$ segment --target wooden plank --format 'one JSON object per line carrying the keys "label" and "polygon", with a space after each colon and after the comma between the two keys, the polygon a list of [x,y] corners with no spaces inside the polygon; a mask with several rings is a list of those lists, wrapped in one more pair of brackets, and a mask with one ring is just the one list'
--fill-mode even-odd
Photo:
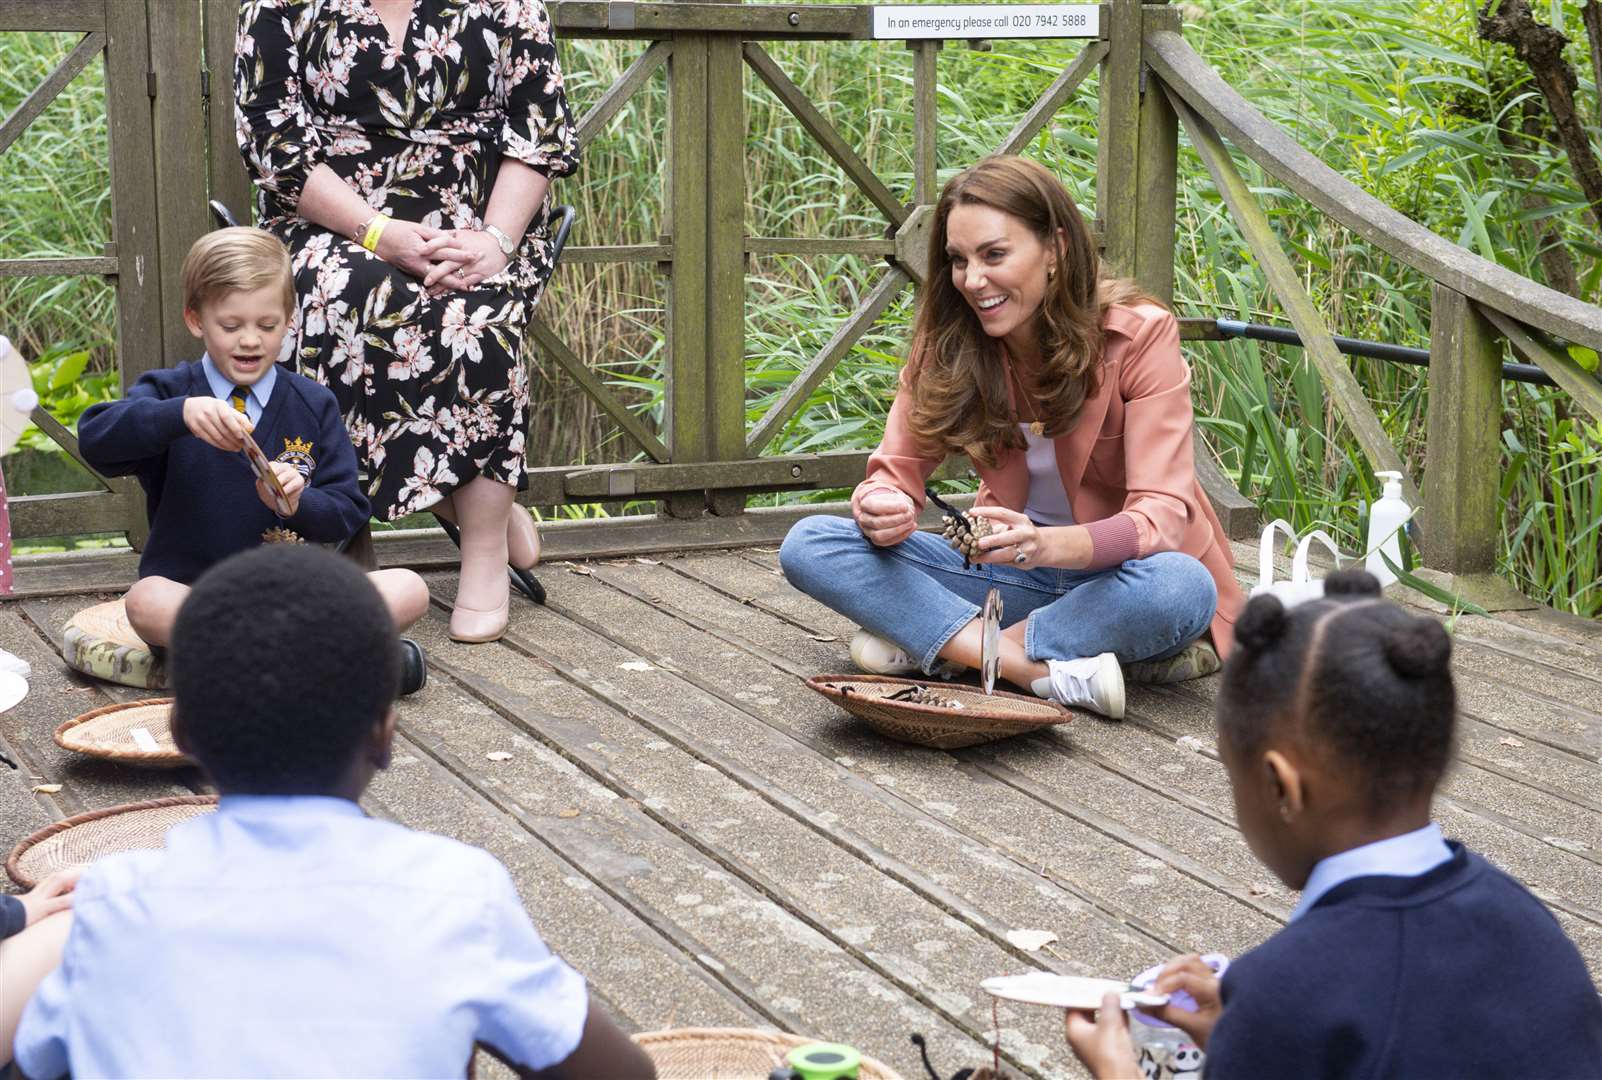
{"label": "wooden plank", "polygon": [[[1173,301],[1178,164],[1178,120],[1164,93],[1155,85],[1147,85],[1143,68],[1138,117],[1139,128],[1137,146],[1139,184],[1133,194],[1136,205],[1136,230],[1133,269],[1134,278],[1149,292],[1167,304]],[[1173,8],[1149,6],[1143,10],[1143,33],[1169,24],[1177,27],[1179,12]]]}
{"label": "wooden plank", "polygon": [[1108,48],[1104,42],[1092,41],[1087,44],[1019,121],[997,148],[996,154],[1016,154],[1022,152],[1062,106],[1070,100],[1086,77],[1107,56]]}
{"label": "wooden plank", "polygon": [[1133,274],[1135,269],[1137,233],[1137,203],[1134,196],[1140,183],[1139,170],[1140,75],[1142,56],[1141,0],[1111,0],[1107,14],[1109,34],[1108,52],[1101,66],[1100,103],[1097,144],[1097,218],[1105,243],[1104,257],[1119,274]]}
{"label": "wooden plank", "polygon": [[0,31],[18,31],[91,32],[104,30],[106,26],[106,0],[5,0],[0,5]]}
{"label": "wooden plank", "polygon": [[1219,465],[1198,430],[1193,437],[1196,475],[1229,539],[1248,539],[1259,534],[1261,519],[1257,505],[1240,493]]}
{"label": "wooden plank", "polygon": [[745,61],[859,189],[896,226],[906,220],[908,212],[855,150],[758,43],[746,42],[743,49]]}
{"label": "wooden plank", "polygon": [[163,315],[163,367],[193,357],[195,342],[176,309],[182,304],[181,266],[192,242],[212,227],[204,193],[207,187],[207,126],[202,88],[203,52],[201,0],[145,0],[149,8],[148,24],[151,71],[155,75],[152,115],[157,190],[163,193],[158,209],[158,244]]}
{"label": "wooden plank", "polygon": [[151,107],[147,77],[149,61],[145,4],[136,1],[107,3],[105,13],[108,42],[105,50],[113,229],[119,263],[117,290],[119,372],[124,395],[142,373],[163,366],[163,300],[159,259],[157,189]]}
{"label": "wooden plank", "polygon": [[238,0],[203,0],[204,37],[204,68],[207,78],[205,99],[208,196],[223,202],[241,222],[249,222],[253,216],[252,185],[237,143],[233,82],[234,51],[240,7]]}
{"label": "wooden plank", "polygon": [[137,580],[139,554],[125,549],[86,549],[71,552],[14,557],[15,579],[14,598],[124,591]]}
{"label": "wooden plank", "polygon": [[1602,309],[1538,284],[1447,241],[1355,186],[1299,145],[1231,88],[1177,33],[1163,31],[1147,35],[1146,59],[1165,86],[1269,173],[1326,214],[1408,266],[1478,302],[1559,337],[1602,350]]}
{"label": "wooden plank", "polygon": [[[678,37],[669,64],[668,195],[665,211],[675,254],[668,290],[666,318],[668,329],[663,435],[674,461],[707,461],[710,445],[707,356],[708,342],[707,312],[708,208],[706,193],[709,184],[707,148],[711,118],[707,115],[708,39],[703,35]],[[705,510],[705,496],[689,493],[674,496],[664,502],[670,516],[695,518]]]}
{"label": "wooden plank", "polygon": [[12,535],[18,539],[48,536],[63,536],[88,533],[118,533],[127,531],[131,520],[143,513],[143,499],[131,492],[102,491],[33,496],[12,496],[9,503]]}
{"label": "wooden plank", "polygon": [[673,33],[729,33],[748,37],[869,39],[872,35],[871,9],[863,5],[743,5],[678,2],[638,3],[611,3],[576,0],[554,0],[548,6],[557,32],[604,29],[605,35],[583,34],[579,36],[665,37]]}
{"label": "wooden plank", "polygon": [[[653,465],[649,463],[605,465],[591,468],[549,467],[531,471],[540,477],[558,475],[565,497],[576,500],[617,499],[710,488],[728,488],[751,492],[799,489],[812,490],[853,487],[864,476],[867,451],[840,451],[816,454],[777,455],[747,460]],[[953,455],[935,474],[939,479],[965,475],[968,465],[966,457]]]}
{"label": "wooden plank", "polygon": [[97,257],[75,258],[32,258],[0,260],[0,277],[90,275],[115,276],[119,270],[117,258]]}
{"label": "wooden plank", "polygon": [[748,253],[763,255],[831,255],[890,256],[896,252],[896,244],[893,239],[877,238],[789,238],[748,236],[745,240],[745,249]]}
{"label": "wooden plank", "polygon": [[[706,206],[706,355],[708,456],[715,460],[738,460],[746,455],[745,348],[746,122],[744,84],[745,70],[739,38],[720,36],[708,40]],[[709,490],[708,506],[715,515],[739,514],[744,508],[744,496],[737,492]]]}
{"label": "wooden plank", "polygon": [[1314,363],[1334,403],[1375,469],[1401,472],[1404,496],[1412,507],[1423,505],[1419,492],[1352,373],[1341,356],[1322,317],[1301,284],[1299,276],[1284,253],[1265,214],[1240,175],[1216,131],[1176,96],[1170,100],[1271,286],[1301,338],[1308,358]]}
{"label": "wooden plank", "polygon": [[16,139],[105,46],[106,36],[102,31],[87,32],[74,48],[26,98],[0,124],[0,154],[4,153]]}
{"label": "wooden plank", "polygon": [[910,280],[907,274],[896,268],[888,268],[864,298],[854,313],[838,326],[829,340],[770,407],[752,433],[744,448],[749,456],[757,456],[803,407],[816,387],[823,381],[860,337],[874,324]]}
{"label": "wooden plank", "polygon": [[668,41],[655,41],[633,62],[580,120],[577,126],[577,138],[581,148],[587,146],[619,112],[641,86],[665,64],[672,51],[672,43]]}
{"label": "wooden plank", "polygon": [[543,354],[552,358],[621,429],[656,461],[667,461],[669,457],[667,448],[556,335],[540,316],[536,315],[530,322],[529,329],[534,341]]}
{"label": "wooden plank", "polygon": [[1482,305],[1480,310],[1512,343],[1517,351],[1548,374],[1595,420],[1602,421],[1602,381],[1579,366],[1564,350],[1545,342],[1514,318],[1494,308]]}
{"label": "wooden plank", "polygon": [[1502,396],[1501,385],[1502,344],[1493,327],[1463,295],[1438,283],[1432,289],[1427,458],[1424,492],[1428,540],[1423,552],[1427,567],[1455,574],[1495,572],[1498,545],[1503,529],[1500,497]]}
{"label": "wooden plank", "polygon": [[933,204],[938,196],[938,56],[943,43],[935,39],[907,43],[913,54],[913,116],[915,131],[913,162],[914,190],[912,202],[916,204]]}
{"label": "wooden plank", "polygon": [[581,263],[613,263],[640,262],[671,263],[675,253],[671,244],[644,244],[640,245],[571,245],[563,248],[561,259],[561,265]]}

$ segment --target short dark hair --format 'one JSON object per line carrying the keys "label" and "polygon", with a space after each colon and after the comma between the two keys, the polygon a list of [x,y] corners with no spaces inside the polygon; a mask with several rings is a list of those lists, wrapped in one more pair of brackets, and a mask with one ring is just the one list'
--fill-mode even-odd
{"label": "short dark hair", "polygon": [[1219,732],[1240,752],[1254,753],[1276,729],[1298,738],[1313,751],[1331,754],[1361,783],[1378,811],[1433,790],[1451,762],[1456,721],[1456,697],[1450,669],[1451,640],[1439,621],[1410,614],[1382,597],[1377,579],[1361,570],[1338,571],[1325,581],[1325,597],[1288,610],[1269,594],[1251,599],[1236,627],[1236,649],[1225,665],[1217,709]]}
{"label": "short dark hair", "polygon": [[365,741],[396,699],[401,674],[397,631],[381,596],[353,562],[320,549],[301,545],[266,545],[224,560],[201,577],[179,611],[171,643],[171,683],[185,746],[225,794],[322,794],[336,786]]}

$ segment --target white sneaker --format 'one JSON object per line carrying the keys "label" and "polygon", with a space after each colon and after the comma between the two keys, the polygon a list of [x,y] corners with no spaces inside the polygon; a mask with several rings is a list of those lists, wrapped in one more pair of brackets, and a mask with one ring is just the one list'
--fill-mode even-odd
{"label": "white sneaker", "polygon": [[31,675],[31,666],[27,660],[0,648],[0,672],[12,672],[26,679]]}
{"label": "white sneaker", "polygon": [[1112,719],[1123,719],[1125,711],[1125,696],[1122,670],[1114,654],[1107,651],[1097,656],[1063,660],[1048,660],[1049,676],[1034,681],[1031,688],[1037,696],[1050,699],[1066,706],[1092,709]]}
{"label": "white sneaker", "polygon": [[858,668],[867,673],[881,675],[899,675],[921,671],[919,664],[907,653],[894,643],[860,629],[852,638],[849,650],[852,661]]}

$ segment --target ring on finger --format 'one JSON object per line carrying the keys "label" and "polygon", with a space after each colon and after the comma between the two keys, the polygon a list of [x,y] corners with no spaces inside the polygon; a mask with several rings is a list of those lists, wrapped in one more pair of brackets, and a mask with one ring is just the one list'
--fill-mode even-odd
{"label": "ring on finger", "polygon": [[1027,562],[1029,557],[1027,553],[1020,548],[1018,548],[1012,562],[1016,564],[1021,565]]}

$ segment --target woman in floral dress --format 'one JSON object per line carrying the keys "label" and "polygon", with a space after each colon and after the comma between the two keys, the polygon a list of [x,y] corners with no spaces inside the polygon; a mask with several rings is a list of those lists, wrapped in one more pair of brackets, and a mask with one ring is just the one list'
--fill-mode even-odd
{"label": "woman in floral dress", "polygon": [[234,77],[240,145],[259,190],[259,222],[282,237],[292,252],[299,306],[293,354],[302,372],[333,389],[367,473],[374,513],[388,520],[426,508],[459,523],[463,563],[450,634],[458,640],[494,641],[505,629],[508,607],[506,564],[533,566],[540,547],[532,519],[513,502],[524,471],[529,379],[519,358],[525,327],[552,269],[548,230],[551,180],[577,168],[577,145],[548,16],[540,0],[242,0]]}

